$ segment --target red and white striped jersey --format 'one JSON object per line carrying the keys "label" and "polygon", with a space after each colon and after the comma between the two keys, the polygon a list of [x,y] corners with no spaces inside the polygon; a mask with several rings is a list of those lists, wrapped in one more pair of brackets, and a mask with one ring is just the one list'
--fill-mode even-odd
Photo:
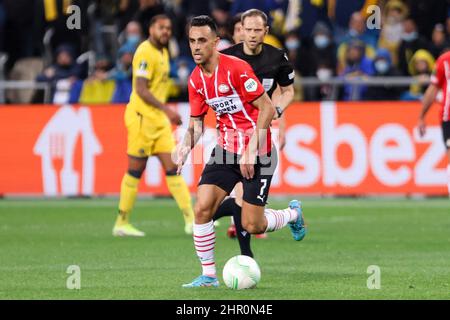
{"label": "red and white striped jersey", "polygon": [[438,59],[435,65],[431,78],[431,82],[441,88],[443,95],[443,99],[441,105],[441,121],[450,121],[450,87],[449,83],[450,79],[450,51],[441,55]]}
{"label": "red and white striped jersey", "polygon": [[[235,57],[223,54],[219,54],[219,62],[215,70],[214,74],[209,77],[204,74],[198,65],[191,74],[188,85],[189,89],[189,99],[191,111],[191,116],[195,117],[205,115],[210,107],[216,113],[217,127],[220,133],[219,145],[229,152],[240,154],[246,149],[250,138],[256,128],[259,109],[253,106],[252,102],[261,96],[265,91],[250,65],[245,61]],[[271,149],[271,136],[269,127],[267,135],[267,148],[260,148],[259,154],[266,154]]]}

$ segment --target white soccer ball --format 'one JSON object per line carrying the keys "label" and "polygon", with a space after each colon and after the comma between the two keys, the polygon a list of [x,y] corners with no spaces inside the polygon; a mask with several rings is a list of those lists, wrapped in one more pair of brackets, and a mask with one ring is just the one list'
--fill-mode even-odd
{"label": "white soccer ball", "polygon": [[241,255],[236,256],[228,260],[223,269],[223,279],[226,286],[232,289],[238,289],[236,290],[254,288],[260,280],[261,276],[260,268],[257,263],[253,258],[247,256]]}

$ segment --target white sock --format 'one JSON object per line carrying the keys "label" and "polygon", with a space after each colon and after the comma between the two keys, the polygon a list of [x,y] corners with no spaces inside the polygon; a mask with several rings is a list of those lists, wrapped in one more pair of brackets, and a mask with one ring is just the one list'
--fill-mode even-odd
{"label": "white sock", "polygon": [[284,227],[290,222],[294,222],[298,218],[298,214],[296,210],[288,208],[287,209],[279,210],[269,209],[265,208],[264,214],[267,220],[267,227],[266,232],[270,232],[278,230]]}
{"label": "white sock", "polygon": [[194,245],[198,256],[202,265],[202,274],[207,276],[216,277],[216,270],[214,258],[215,232],[213,220],[205,224],[193,224],[193,233]]}

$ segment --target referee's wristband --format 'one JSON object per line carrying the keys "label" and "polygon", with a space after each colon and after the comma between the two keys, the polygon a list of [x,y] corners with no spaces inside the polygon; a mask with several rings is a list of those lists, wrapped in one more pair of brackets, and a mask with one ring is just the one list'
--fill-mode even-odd
{"label": "referee's wristband", "polygon": [[283,112],[282,108],[278,106],[275,107],[275,108],[278,115],[278,118],[280,118]]}

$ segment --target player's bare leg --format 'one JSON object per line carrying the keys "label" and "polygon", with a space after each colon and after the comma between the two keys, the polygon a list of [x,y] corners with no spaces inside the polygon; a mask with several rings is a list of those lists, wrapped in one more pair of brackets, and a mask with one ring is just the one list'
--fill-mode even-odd
{"label": "player's bare leg", "polygon": [[166,180],[167,185],[170,192],[177,203],[178,206],[183,215],[184,220],[185,224],[185,233],[192,234],[193,227],[194,213],[192,206],[192,202],[190,193],[187,185],[185,181],[181,175],[177,175],[177,165],[173,161],[170,153],[160,153],[156,154],[165,172]]}
{"label": "player's bare leg", "polygon": [[148,157],[139,158],[132,156],[128,156],[128,169],[122,180],[121,187],[119,205],[119,213],[113,231],[113,236],[136,236],[140,237],[146,234],[132,226],[129,221],[129,217],[134,206],[134,205],[138,190],[138,185],[141,177],[146,167]]}
{"label": "player's bare leg", "polygon": [[268,222],[264,215],[265,207],[261,206],[257,206],[249,203],[243,200],[242,207],[242,224],[245,230],[252,234],[260,234],[265,232],[268,226]]}
{"label": "player's bare leg", "polygon": [[227,196],[227,192],[214,185],[205,184],[198,187],[197,196],[197,200],[194,208],[195,218],[193,233],[194,243],[197,255],[198,256],[202,266],[202,275],[193,280],[191,283],[185,284],[182,286],[188,288],[194,287],[211,286],[215,287],[219,285],[216,274],[215,260],[214,258],[215,236],[214,224],[212,218],[218,207],[223,200]]}

